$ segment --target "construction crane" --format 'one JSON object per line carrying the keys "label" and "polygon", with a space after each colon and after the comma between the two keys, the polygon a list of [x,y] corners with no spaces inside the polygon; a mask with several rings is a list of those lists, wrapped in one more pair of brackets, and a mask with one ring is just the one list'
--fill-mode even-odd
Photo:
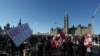
{"label": "construction crane", "polygon": [[100,7],[100,3],[94,12],[92,16],[92,18],[94,18],[96,14]]}
{"label": "construction crane", "polygon": [[95,16],[98,11],[100,7],[100,4],[99,4],[93,14],[91,18],[92,18],[92,22],[91,22],[93,29],[92,30],[92,34],[94,34],[94,20]]}

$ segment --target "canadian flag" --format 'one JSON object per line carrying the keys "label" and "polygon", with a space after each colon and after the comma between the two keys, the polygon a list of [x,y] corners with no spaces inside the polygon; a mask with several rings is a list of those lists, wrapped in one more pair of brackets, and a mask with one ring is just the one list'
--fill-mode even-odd
{"label": "canadian flag", "polygon": [[87,48],[90,46],[89,37],[87,33],[84,38],[84,46]]}
{"label": "canadian flag", "polygon": [[51,41],[51,45],[56,48],[58,48],[62,45],[63,41],[64,39],[65,41],[65,36],[63,32],[60,32],[60,33],[53,37]]}

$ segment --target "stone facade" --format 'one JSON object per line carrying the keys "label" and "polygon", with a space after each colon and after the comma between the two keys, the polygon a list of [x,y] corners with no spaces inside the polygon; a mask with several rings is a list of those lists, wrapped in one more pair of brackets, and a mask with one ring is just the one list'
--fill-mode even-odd
{"label": "stone facade", "polygon": [[64,27],[62,28],[58,27],[54,28],[51,28],[50,33],[51,35],[55,35],[55,34],[59,33],[60,29],[61,30],[66,34],[71,34],[78,35],[82,35],[88,33],[88,34],[92,34],[92,25],[90,24],[87,25],[89,26],[82,26],[81,24],[77,26],[79,27],[75,27],[74,24],[70,29],[69,26],[69,21],[68,14],[65,13],[64,18]]}
{"label": "stone facade", "polygon": [[71,34],[82,35],[88,33],[88,34],[92,34],[92,25],[91,24],[87,24],[89,25],[85,27],[86,26],[78,25],[78,27],[71,26],[73,27],[69,28],[69,34]]}
{"label": "stone facade", "polygon": [[[9,23],[7,23],[4,27],[4,29],[2,29],[1,25],[0,28],[0,34],[2,34],[7,30],[14,28],[14,26],[12,27],[11,28]],[[18,23],[18,26],[21,25],[21,18]]]}

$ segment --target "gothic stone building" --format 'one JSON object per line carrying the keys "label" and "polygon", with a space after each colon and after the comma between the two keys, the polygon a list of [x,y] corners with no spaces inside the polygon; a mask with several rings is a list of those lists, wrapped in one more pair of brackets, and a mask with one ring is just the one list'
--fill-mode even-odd
{"label": "gothic stone building", "polygon": [[75,27],[73,24],[73,26],[69,28],[69,21],[68,14],[65,13],[64,18],[64,27],[62,28],[58,27],[54,28],[51,28],[50,33],[51,35],[55,35],[56,34],[61,30],[66,34],[71,34],[78,35],[82,35],[88,33],[88,34],[92,34],[92,25],[90,24],[87,25],[89,26],[82,26],[81,24],[77,26],[79,27]]}
{"label": "gothic stone building", "polygon": [[[4,27],[4,29],[2,29],[1,25],[0,28],[0,34],[4,34],[5,31],[10,29],[14,28],[14,26],[12,27],[11,28],[9,23],[7,23]],[[21,18],[18,23],[18,26],[21,25]]]}

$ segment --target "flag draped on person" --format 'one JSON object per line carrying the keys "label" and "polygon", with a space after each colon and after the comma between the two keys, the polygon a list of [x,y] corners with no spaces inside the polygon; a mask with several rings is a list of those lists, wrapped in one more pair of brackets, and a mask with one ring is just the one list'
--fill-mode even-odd
{"label": "flag draped on person", "polygon": [[64,39],[65,41],[65,36],[63,32],[61,31],[60,33],[53,37],[51,41],[51,45],[56,48],[59,48],[63,42]]}
{"label": "flag draped on person", "polygon": [[84,45],[87,49],[90,45],[89,38],[88,34],[85,34],[84,39]]}

